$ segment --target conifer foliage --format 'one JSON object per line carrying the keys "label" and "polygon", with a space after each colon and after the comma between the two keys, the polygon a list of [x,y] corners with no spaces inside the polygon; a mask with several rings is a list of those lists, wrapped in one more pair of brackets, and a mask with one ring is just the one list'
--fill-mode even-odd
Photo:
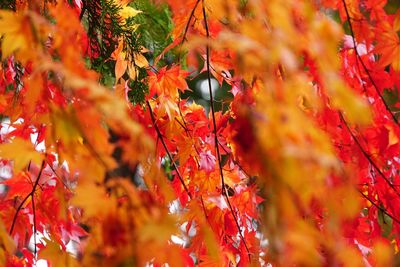
{"label": "conifer foliage", "polygon": [[0,266],[66,266],[367,266],[399,266],[398,245],[400,237],[400,98],[400,5],[394,0],[165,0],[5,0],[0,2],[0,185]]}

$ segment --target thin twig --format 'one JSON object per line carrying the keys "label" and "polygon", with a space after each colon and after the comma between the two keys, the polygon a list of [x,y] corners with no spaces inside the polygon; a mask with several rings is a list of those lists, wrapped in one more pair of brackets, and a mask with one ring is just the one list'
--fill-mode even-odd
{"label": "thin twig", "polygon": [[400,224],[400,220],[398,219],[394,216],[381,207],[377,204],[369,197],[360,191],[358,192],[374,206],[382,212],[391,218],[391,219],[399,224]]}
{"label": "thin twig", "polygon": [[[182,39],[179,45],[179,46],[183,46],[182,45],[186,39],[186,35],[187,35],[189,29],[190,23],[194,15],[195,11],[196,10],[198,5],[200,1],[201,0],[197,0],[189,16],[189,18],[186,24],[185,29],[183,34]],[[179,56],[180,58],[180,53]]]}
{"label": "thin twig", "polygon": [[37,228],[36,216],[35,199],[33,193],[31,196],[32,205],[33,219],[33,230],[34,248],[34,254],[36,257],[37,251],[37,242],[36,238]]}
{"label": "thin twig", "polygon": [[34,198],[34,194],[39,183],[40,178],[43,170],[44,168],[45,162],[43,159],[41,167],[38,174],[37,178],[32,188],[32,190],[23,200],[17,208],[16,212],[14,215],[11,227],[10,226],[9,234],[11,235],[14,229],[18,215],[20,211],[25,203],[29,198],[30,197]]}
{"label": "thin twig", "polygon": [[373,167],[378,173],[394,191],[396,194],[396,195],[400,197],[400,193],[397,191],[395,187],[384,174],[381,170],[372,159],[368,154],[364,148],[362,146],[359,141],[351,130],[349,126],[343,116],[341,112],[339,112],[342,122],[343,122],[351,136],[360,150],[364,156]]}
{"label": "thin twig", "polygon": [[51,169],[55,176],[63,185],[68,191],[72,192],[72,191],[69,187],[63,180],[62,178],[51,165],[47,160],[46,162],[48,165],[50,169]]}
{"label": "thin twig", "polygon": [[219,143],[224,151],[226,152],[224,153],[229,153],[231,158],[231,161],[236,165],[237,165],[241,172],[243,172],[244,175],[248,177],[246,178],[251,178],[251,175],[242,167],[240,163],[233,158],[233,154],[232,152],[228,152],[226,148]]}
{"label": "thin twig", "polygon": [[201,195],[200,198],[203,210],[205,214],[206,219],[208,220],[208,215],[205,209],[204,200],[203,202],[203,198]]}
{"label": "thin twig", "polygon": [[[186,134],[186,136],[193,140],[193,136],[192,135],[187,127],[187,124],[181,110],[180,106],[178,104],[178,109],[183,122],[183,125],[176,117],[175,119],[178,123],[184,130]],[[193,141],[193,147],[198,155],[200,154],[198,149],[197,149],[195,141]],[[195,156],[193,157],[198,167],[200,166],[200,164],[197,157]],[[180,99],[179,100],[180,102]]]}
{"label": "thin twig", "polygon": [[359,60],[370,81],[374,88],[384,105],[386,109],[389,113],[396,124],[399,125],[398,119],[395,116],[384,99],[382,94],[380,92],[377,85],[372,77],[372,76],[358,52],[356,43],[355,38],[355,36],[351,20],[347,6],[345,0],[342,0],[342,1],[349,25],[350,32],[352,36],[353,40],[354,49],[356,57],[356,62]]}
{"label": "thin twig", "polygon": [[[206,46],[206,56],[207,78],[210,97],[210,104],[213,127],[214,139],[217,157],[217,162],[218,162],[221,180],[221,193],[225,198],[231,213],[233,217],[241,239],[246,249],[248,256],[249,260],[251,259],[251,255],[248,247],[243,235],[236,215],[231,203],[229,199],[229,195],[225,183],[222,165],[218,139],[216,122],[215,115],[214,99],[213,94],[211,81],[210,56],[210,48],[208,44]],[[207,17],[205,8],[204,4],[204,0],[202,2],[202,8],[204,23],[205,25],[206,35],[209,40],[210,34],[208,26]]]}
{"label": "thin twig", "polygon": [[184,189],[188,195],[191,200],[192,198],[192,196],[185,183],[182,176],[171,155],[166,144],[162,135],[156,123],[152,109],[150,104],[149,101],[146,101],[149,110],[153,125],[156,131],[158,138],[161,142],[164,148],[171,163],[175,169],[177,175]]}

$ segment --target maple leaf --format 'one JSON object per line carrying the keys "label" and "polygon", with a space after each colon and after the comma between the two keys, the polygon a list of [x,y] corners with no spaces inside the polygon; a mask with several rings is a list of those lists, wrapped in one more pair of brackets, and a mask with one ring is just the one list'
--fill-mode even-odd
{"label": "maple leaf", "polygon": [[[234,60],[234,56],[233,52],[227,49],[225,50],[220,51],[214,50],[212,50],[210,57],[210,61],[211,71],[213,75],[218,81],[221,85],[225,77],[224,78],[224,73],[229,73],[230,70],[234,69],[234,65],[233,64]],[[207,67],[205,63],[203,67],[200,71],[201,72],[207,71]],[[206,55],[203,55],[203,58],[206,59]]]}
{"label": "maple leaf", "polygon": [[[179,43],[182,40],[181,37],[184,33],[188,22],[190,17],[191,12],[194,8],[194,12],[193,16],[196,18],[200,18],[202,13],[201,8],[197,6],[199,2],[197,0],[181,1],[173,1],[169,0],[168,3],[173,11],[174,9],[174,14],[173,18],[175,26],[172,31],[172,35],[173,39],[177,41],[175,45]],[[194,22],[194,27],[199,29],[203,28],[200,22]]]}
{"label": "maple leaf", "polygon": [[[400,182],[398,109],[400,11],[393,12],[394,1],[375,0],[269,1],[230,1],[168,0],[171,9],[162,10],[168,18],[171,14],[174,27],[146,10],[153,20],[164,24],[174,40],[158,58],[184,43],[187,54],[174,51],[170,68],[155,60],[153,70],[140,81],[149,85],[148,106],[132,105],[126,101],[128,89],[126,78],[137,80],[139,68],[147,68],[149,64],[140,47],[119,33],[139,11],[129,6],[130,0],[94,1],[11,1],[13,12],[0,11],[0,31],[3,54],[10,59],[0,67],[0,109],[11,121],[20,120],[11,132],[2,124],[0,155],[13,160],[16,172],[4,183],[9,189],[0,202],[1,217],[16,243],[16,247],[8,244],[8,234],[0,228],[0,266],[34,266],[37,257],[25,247],[34,230],[52,236],[46,245],[38,244],[39,258],[44,258],[53,266],[75,265],[90,266],[166,265],[175,266],[240,266],[270,264],[279,266],[335,264],[353,266],[361,265],[388,266],[394,253],[389,243],[396,249],[400,238],[400,194],[397,186]],[[207,103],[212,109],[196,104],[193,96],[180,100],[180,93],[188,89],[186,69],[197,69],[202,62],[204,75],[207,69],[234,97]],[[111,71],[106,58],[101,68],[95,65],[102,58],[95,53],[89,53],[92,70],[86,69],[84,44],[87,40],[86,29],[91,40],[102,41],[116,64]],[[103,178],[116,164],[116,160],[143,170],[144,185],[136,187],[130,179]],[[50,156],[37,189],[31,180],[42,157],[28,141],[33,133],[44,143]],[[189,241],[184,249],[170,241],[171,234],[177,234],[177,222],[185,223]],[[83,247],[82,256],[72,260],[63,248],[70,238]],[[98,84],[99,76],[116,78],[115,93]],[[144,31],[137,35],[138,43],[151,43],[152,50],[159,45],[148,39],[147,25],[142,25]],[[320,3],[332,9],[345,23],[340,25],[326,15]],[[81,232],[73,227],[85,222],[90,229],[89,238],[80,241]],[[343,35],[343,28],[351,33],[338,53],[338,41]],[[167,205],[174,200],[179,206],[173,216],[167,212]],[[215,151],[218,147],[223,169],[218,173]],[[120,137],[116,143],[110,141],[109,130]],[[227,196],[221,194],[222,177],[228,190]],[[167,158],[174,163],[174,170],[161,162]],[[259,193],[267,200],[261,210]],[[17,247],[23,259],[12,257]],[[171,184],[163,174],[163,170],[173,177]],[[262,246],[264,233],[269,246]],[[217,132],[217,143],[213,136],[214,125]],[[24,195],[29,198],[18,208]],[[29,171],[20,171],[31,162]]]}
{"label": "maple leaf", "polygon": [[99,216],[103,216],[114,209],[116,206],[114,198],[109,198],[106,193],[102,188],[91,183],[86,183],[78,186],[75,192],[75,194],[71,202],[71,203],[83,208],[84,210],[84,214],[86,218],[90,218]]}
{"label": "maple leaf", "polygon": [[189,72],[182,70],[179,65],[174,65],[168,69],[165,67],[161,68],[157,73],[149,72],[149,84],[150,94],[152,95],[156,94],[160,95],[169,96],[173,99],[179,96],[178,91],[184,91],[189,88],[185,80],[189,73]]}
{"label": "maple leaf", "polygon": [[179,152],[178,156],[180,161],[183,162],[187,162],[189,158],[195,154],[195,150],[194,148],[195,144],[193,144],[193,140],[191,138],[184,136],[182,136],[182,138],[177,139],[177,144],[179,148]]}
{"label": "maple leaf", "polygon": [[3,59],[9,56],[14,52],[19,50],[20,53],[26,53],[28,49],[29,45],[32,41],[31,34],[28,27],[25,26],[30,24],[29,19],[26,14],[21,12],[17,13],[10,11],[0,10],[0,33],[3,37],[2,44],[2,53]]}
{"label": "maple leaf", "polygon": [[[36,151],[32,143],[29,141],[20,138],[16,138],[10,143],[0,144],[0,157],[4,159],[12,159],[14,164],[14,171],[17,173],[27,166],[30,161],[35,164],[40,165],[43,159],[43,155],[40,152]],[[18,151],[18,153],[15,152]]]}
{"label": "maple leaf", "polygon": [[397,33],[394,29],[386,31],[380,33],[379,37],[379,41],[375,47],[374,52],[382,56],[379,59],[379,64],[383,67],[389,65],[391,65],[395,71],[400,71],[400,40]]}
{"label": "maple leaf", "polygon": [[22,197],[22,198],[26,196],[31,193],[33,185],[33,182],[31,178],[29,173],[20,171],[22,172],[19,172],[11,178],[3,182],[3,184],[7,185],[9,188],[8,193],[7,191],[7,196],[9,199],[13,199],[17,196]]}
{"label": "maple leaf", "polygon": [[65,251],[61,249],[61,247],[57,242],[47,239],[44,240],[46,244],[45,248],[40,250],[39,254],[39,258],[45,259],[49,264],[50,267],[73,267],[78,266],[76,261],[70,254]]}
{"label": "maple leaf", "polygon": [[149,241],[159,243],[163,243],[168,241],[172,235],[176,234],[177,228],[176,230],[175,223],[176,221],[174,217],[170,215],[166,215],[162,217],[162,221],[156,222],[157,221],[147,223],[141,227],[139,239],[143,241]]}
{"label": "maple leaf", "polygon": [[200,169],[205,170],[206,173],[208,174],[214,171],[215,169],[216,161],[216,157],[209,151],[205,151],[207,152],[200,152]]}
{"label": "maple leaf", "polygon": [[15,251],[16,247],[16,246],[14,242],[10,236],[8,234],[2,222],[0,222],[0,264],[3,264],[1,265],[6,266],[6,262],[8,255],[13,255]]}

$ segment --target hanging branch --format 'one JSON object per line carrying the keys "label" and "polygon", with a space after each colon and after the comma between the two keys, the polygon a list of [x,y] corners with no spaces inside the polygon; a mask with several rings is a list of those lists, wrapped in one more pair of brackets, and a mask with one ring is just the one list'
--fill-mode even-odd
{"label": "hanging branch", "polygon": [[383,208],[381,207],[376,203],[369,197],[360,191],[359,192],[360,194],[374,206],[389,217],[394,221],[399,224],[400,224],[400,220],[398,219],[393,215],[388,212]]}
{"label": "hanging branch", "polygon": [[400,197],[400,193],[397,191],[395,187],[376,164],[368,154],[364,148],[362,146],[359,141],[351,130],[349,126],[344,118],[342,113],[340,112],[339,111],[339,115],[342,121],[346,127],[351,136],[355,142],[357,146],[360,150],[364,156],[373,167],[378,173],[385,181],[389,186],[389,187],[393,189],[396,194],[396,195]]}
{"label": "hanging branch", "polygon": [[357,45],[355,40],[355,36],[351,20],[347,6],[345,0],[342,0],[344,7],[348,23],[349,23],[349,27],[350,31],[353,41],[354,49],[356,58],[356,62],[360,62],[362,66],[370,81],[379,97],[383,103],[386,109],[389,113],[396,124],[399,125],[398,119],[395,116],[384,99],[382,94],[380,93],[377,85],[372,77],[371,73],[370,72],[366,66],[359,53],[358,54]]}
{"label": "hanging branch", "polygon": [[190,23],[194,15],[195,10],[196,10],[198,5],[200,1],[201,0],[197,0],[191,12],[187,23],[186,24],[183,36],[182,35],[182,39],[180,44],[181,46],[186,39],[186,37],[190,24]]}
{"label": "hanging branch", "polygon": [[[191,22],[193,17],[194,17],[195,10],[196,10],[198,5],[200,1],[201,0],[197,0],[189,16],[189,18],[185,26],[185,29],[183,34],[182,39],[179,44],[179,49],[183,44],[185,42],[186,38],[190,25]],[[179,50],[179,55],[178,54],[179,63],[181,58],[181,53]]]}
{"label": "hanging branch", "polygon": [[[32,200],[31,198],[32,203],[33,219],[33,230],[34,246],[34,255],[38,254],[37,253],[37,242],[36,237],[37,229],[36,214],[35,199],[32,194]],[[39,180],[39,177],[36,179]]]}
{"label": "hanging branch", "polygon": [[156,123],[152,109],[150,105],[149,101],[146,101],[147,105],[149,109],[150,115],[159,140],[160,140],[164,148],[171,163],[176,171],[176,173],[185,191],[188,195],[191,200],[192,198],[192,196],[185,183],[181,174],[172,157],[170,153],[163,137]]}
{"label": "hanging branch", "polygon": [[[221,193],[225,198],[231,213],[234,219],[238,232],[247,252],[249,260],[251,259],[251,255],[248,247],[243,235],[236,215],[231,203],[229,199],[229,195],[228,190],[225,184],[220,152],[219,147],[219,143],[217,133],[217,129],[215,115],[214,99],[213,94],[211,81],[210,56],[210,48],[207,43],[206,50],[206,58],[207,78],[210,97],[210,103],[213,126],[214,140],[217,157],[217,161],[218,163],[221,180],[221,187],[222,185]],[[211,38],[208,26],[207,17],[205,8],[204,4],[204,0],[202,2],[202,9],[205,27],[207,39]]]}
{"label": "hanging branch", "polygon": [[[36,181],[33,185],[31,192],[26,196],[17,208],[17,209],[14,215],[11,227],[10,226],[9,234],[11,235],[14,229],[18,215],[23,206],[27,200],[31,197],[33,201],[34,195],[35,191],[36,193],[36,188],[38,187],[42,172],[44,168],[45,162],[43,159]],[[35,217],[34,220],[34,233],[35,235],[36,228]],[[35,244],[35,251],[36,249],[36,242]],[[34,209],[34,205],[33,203],[33,207]]]}

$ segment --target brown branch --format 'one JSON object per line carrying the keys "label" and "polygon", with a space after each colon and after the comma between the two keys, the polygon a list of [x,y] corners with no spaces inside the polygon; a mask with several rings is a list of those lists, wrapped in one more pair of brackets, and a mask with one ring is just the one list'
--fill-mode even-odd
{"label": "brown branch", "polygon": [[[214,99],[213,94],[211,81],[210,56],[210,48],[208,44],[206,46],[206,58],[207,78],[210,97],[210,104],[213,127],[214,139],[217,159],[221,180],[221,193],[225,198],[238,230],[238,232],[247,252],[249,260],[251,259],[251,255],[248,247],[243,235],[236,215],[231,203],[229,199],[229,195],[225,183],[222,165],[221,161],[221,157],[219,149],[219,145],[217,133],[217,129],[215,115]],[[202,2],[202,9],[207,39],[211,38],[208,26],[207,17],[205,8],[204,4],[204,0]]]}
{"label": "brown branch", "polygon": [[201,203],[205,216],[208,222],[208,215],[206,211],[204,203],[203,198],[204,197],[200,196]]}
{"label": "brown branch", "polygon": [[186,36],[189,28],[190,23],[194,15],[194,13],[197,8],[198,4],[199,4],[200,0],[197,0],[192,10],[187,23],[185,27],[184,33],[183,35],[181,44],[186,40]]}
{"label": "brown branch", "polygon": [[241,172],[242,170],[243,174],[249,178],[253,177],[241,166],[241,165],[238,161],[233,158],[233,154],[231,151],[230,153],[226,150],[226,148],[221,145],[222,149],[226,152],[224,153],[229,153],[230,155],[231,159],[232,162],[236,165],[237,165]]}
{"label": "brown branch", "polygon": [[366,195],[360,191],[358,192],[374,206],[382,212],[388,216],[394,221],[399,224],[400,224],[400,220],[398,219],[393,215],[388,212],[383,208],[381,207],[370,198]]}
{"label": "brown branch", "polygon": [[346,127],[351,136],[355,142],[357,146],[360,150],[364,156],[373,167],[378,173],[394,191],[396,194],[396,195],[400,197],[400,193],[397,191],[395,187],[390,181],[384,174],[381,170],[362,146],[359,141],[351,130],[349,126],[343,116],[341,112],[339,112],[339,115],[342,121]]}
{"label": "brown branch", "polygon": [[164,139],[156,123],[152,109],[150,105],[149,101],[146,101],[149,110],[153,125],[156,131],[158,138],[161,142],[166,152],[168,157],[172,164],[181,183],[184,188],[190,199],[192,199],[192,196],[186,185],[180,172],[167,147]]}
{"label": "brown branch", "polygon": [[63,179],[56,171],[47,160],[46,162],[48,165],[50,169],[51,169],[55,176],[63,185],[68,191],[72,192],[72,191],[69,187],[63,180]]}
{"label": "brown branch", "polygon": [[[178,108],[180,115],[181,119],[182,117],[183,125],[176,117],[175,119],[178,123],[184,130],[186,134],[186,136],[193,140],[193,138],[193,137],[188,128],[187,129],[187,124],[181,110],[180,106],[178,104]],[[198,155],[200,154],[199,151],[196,146],[196,143],[193,141],[193,147]],[[198,167],[200,166],[200,164],[197,158],[198,157],[193,157]],[[180,102],[180,99],[179,100]]]}
{"label": "brown branch", "polygon": [[[34,255],[38,254],[37,253],[37,242],[36,237],[37,229],[36,214],[35,199],[32,193],[31,199],[32,203],[33,221],[33,229],[34,247]],[[36,179],[39,180],[39,179],[40,178]]]}
{"label": "brown branch", "polygon": [[191,12],[188,20],[186,24],[185,28],[180,45],[181,46],[186,39],[186,35],[187,35],[190,24],[191,21],[194,15],[195,10],[196,10],[198,5],[200,1],[201,0],[197,0]]}
{"label": "brown branch", "polygon": [[370,72],[366,66],[359,53],[358,54],[357,45],[355,40],[355,36],[348,9],[345,0],[342,0],[344,7],[348,23],[349,23],[349,27],[351,35],[353,39],[353,42],[356,59],[356,62],[360,62],[364,70],[368,77],[376,92],[380,98],[389,114],[390,114],[394,122],[399,126],[399,122],[398,120],[390,109],[388,105],[384,99],[382,94],[380,92],[377,85],[372,77],[371,73]]}
{"label": "brown branch", "polygon": [[[214,139],[215,147],[217,155],[217,160],[219,165],[221,180],[222,192],[225,192],[225,183],[224,176],[222,170],[222,165],[220,155],[218,137],[217,133],[217,129],[215,115],[214,98],[212,88],[211,78],[210,59],[210,50],[209,45],[207,45],[206,50],[206,58],[207,76],[208,86],[210,97],[210,104],[211,112],[213,127]],[[203,2],[203,14],[204,18],[207,37],[208,38],[210,37],[209,32],[208,25],[206,17],[206,13],[205,8]]]}
{"label": "brown branch", "polygon": [[[33,186],[31,191],[23,200],[17,208],[16,212],[14,215],[11,227],[10,226],[9,234],[11,235],[14,229],[18,215],[20,211],[25,203],[31,196],[33,200],[34,194],[39,183],[40,178],[43,170],[44,169],[45,161],[43,160],[36,180]],[[35,226],[34,224],[34,228],[35,230]]]}

